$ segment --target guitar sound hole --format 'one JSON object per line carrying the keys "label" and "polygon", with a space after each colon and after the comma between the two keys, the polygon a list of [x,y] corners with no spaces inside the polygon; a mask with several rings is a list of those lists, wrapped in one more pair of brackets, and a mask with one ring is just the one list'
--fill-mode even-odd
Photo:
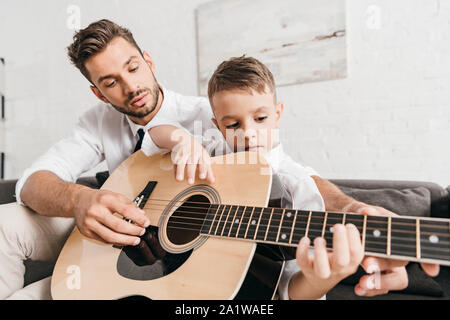
{"label": "guitar sound hole", "polygon": [[202,195],[192,195],[184,201],[182,205],[175,210],[169,219],[166,227],[167,237],[173,244],[182,245],[190,242],[194,240],[199,236],[201,228],[208,210],[210,206],[210,202],[208,198]]}

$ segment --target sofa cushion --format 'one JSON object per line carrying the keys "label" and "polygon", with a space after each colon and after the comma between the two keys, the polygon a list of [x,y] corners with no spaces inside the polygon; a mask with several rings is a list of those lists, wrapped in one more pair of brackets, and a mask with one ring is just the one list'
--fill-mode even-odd
{"label": "sofa cushion", "polygon": [[390,188],[374,189],[362,189],[340,186],[339,188],[347,195],[365,203],[372,205],[380,206],[400,215],[430,217],[430,207],[431,203],[430,192],[427,188],[423,187],[408,188],[399,190]]}

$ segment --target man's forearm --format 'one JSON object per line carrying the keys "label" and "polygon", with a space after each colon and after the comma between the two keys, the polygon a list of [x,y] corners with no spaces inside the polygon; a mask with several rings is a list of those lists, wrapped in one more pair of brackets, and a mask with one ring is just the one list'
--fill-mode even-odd
{"label": "man's forearm", "polygon": [[72,217],[74,216],[74,209],[78,201],[77,199],[80,192],[89,188],[81,185],[65,182],[53,173],[49,171],[39,171],[34,173],[28,178],[21,191],[20,196],[23,202],[29,207],[38,213],[47,216]]}
{"label": "man's forearm", "polygon": [[353,198],[346,195],[335,185],[327,180],[321,178],[317,176],[311,176],[315,182],[324,201],[326,210],[333,211],[345,211],[352,212],[353,208],[359,207],[361,203]]}

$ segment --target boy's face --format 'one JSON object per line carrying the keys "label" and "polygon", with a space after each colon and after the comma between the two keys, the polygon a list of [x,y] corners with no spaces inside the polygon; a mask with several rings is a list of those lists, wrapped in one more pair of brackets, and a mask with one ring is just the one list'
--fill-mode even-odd
{"label": "boy's face", "polygon": [[259,93],[251,88],[251,92],[237,89],[217,92],[212,96],[211,103],[215,118],[211,120],[214,122],[225,138],[228,144],[235,152],[240,151],[253,151],[265,153],[274,147],[278,144],[277,131],[283,109],[283,103],[274,103],[274,94],[266,87],[265,93]]}

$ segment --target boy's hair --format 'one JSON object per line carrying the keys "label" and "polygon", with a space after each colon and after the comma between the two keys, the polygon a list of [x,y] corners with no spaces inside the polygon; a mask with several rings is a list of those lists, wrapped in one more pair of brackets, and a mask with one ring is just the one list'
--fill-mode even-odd
{"label": "boy's hair", "polygon": [[274,95],[274,101],[276,104],[276,94],[274,77],[268,68],[258,60],[252,57],[245,57],[245,55],[241,57],[234,57],[221,63],[217,68],[211,77],[208,84],[208,96],[211,101],[214,94],[221,91],[236,89],[250,91],[252,89],[260,93],[264,93],[267,86]]}
{"label": "boy's hair", "polygon": [[134,39],[132,33],[127,29],[118,25],[110,20],[103,19],[92,23],[87,27],[78,31],[73,38],[74,42],[67,48],[69,57],[71,61],[90,82],[92,81],[88,72],[85,66],[85,61],[96,54],[104,50],[109,43],[116,37],[121,37],[137,48],[140,53],[142,54],[141,50]]}

